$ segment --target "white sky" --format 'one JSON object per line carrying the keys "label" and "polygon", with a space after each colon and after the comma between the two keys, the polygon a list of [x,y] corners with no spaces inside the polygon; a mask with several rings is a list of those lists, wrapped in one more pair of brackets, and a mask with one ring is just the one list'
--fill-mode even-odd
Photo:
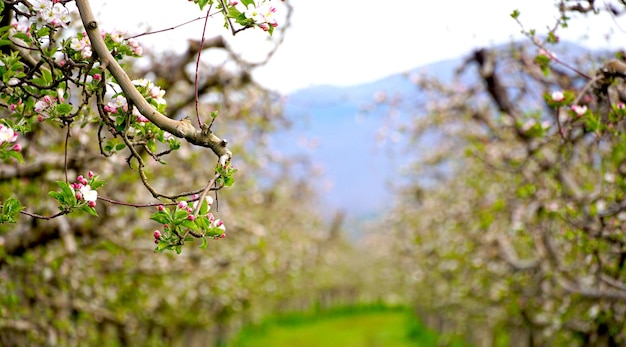
{"label": "white sky", "polygon": [[[554,24],[557,13],[550,0],[458,0],[436,1],[398,0],[290,0],[294,10],[292,26],[286,35],[284,43],[267,66],[255,72],[255,76],[264,86],[284,92],[319,84],[350,85],[371,81],[429,63],[466,54],[473,48],[508,42],[512,37],[520,38],[520,27],[509,15],[515,8],[521,11],[521,20],[527,28],[533,28],[541,33]],[[183,0],[107,0],[105,6],[98,6],[95,0],[93,5],[106,29],[120,28],[131,33],[143,32],[145,28],[137,23],[149,23],[153,30],[167,28],[203,15],[195,5]],[[591,20],[573,21],[568,29],[561,31],[562,38],[579,42],[590,30],[594,36],[582,43],[589,46],[600,47],[608,45],[603,34],[613,32],[612,42],[625,42],[626,35],[611,16],[605,15]],[[193,24],[161,34],[140,38],[141,43],[165,48],[183,48],[186,37],[201,38],[202,20]],[[264,51],[266,34],[260,30],[249,30],[229,39],[239,52],[249,57]],[[228,34],[222,27],[221,19],[214,19],[208,37],[215,33]],[[626,31],[626,20],[621,18],[619,23]]]}

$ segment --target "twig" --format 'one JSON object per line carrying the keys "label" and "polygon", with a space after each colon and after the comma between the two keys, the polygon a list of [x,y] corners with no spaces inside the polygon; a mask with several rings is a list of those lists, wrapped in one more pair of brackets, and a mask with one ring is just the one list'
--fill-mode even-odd
{"label": "twig", "polygon": [[210,12],[212,7],[212,4],[208,10],[205,19],[200,46],[198,50],[196,65],[195,74],[194,86],[195,98],[195,108],[198,125],[202,128],[203,127],[203,123],[200,117],[199,110],[199,96],[198,92],[199,76],[199,70],[200,60],[205,40],[205,34]]}

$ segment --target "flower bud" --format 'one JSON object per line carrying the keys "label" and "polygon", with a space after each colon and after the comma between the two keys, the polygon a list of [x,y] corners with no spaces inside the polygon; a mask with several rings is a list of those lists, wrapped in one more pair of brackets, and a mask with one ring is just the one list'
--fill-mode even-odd
{"label": "flower bud", "polygon": [[153,236],[154,234],[154,238],[157,240],[160,240],[161,236],[161,234],[159,230],[155,230]]}

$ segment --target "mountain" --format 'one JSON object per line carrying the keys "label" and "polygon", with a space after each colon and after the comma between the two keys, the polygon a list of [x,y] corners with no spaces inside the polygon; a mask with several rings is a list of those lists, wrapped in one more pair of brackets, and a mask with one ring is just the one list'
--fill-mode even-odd
{"label": "mountain", "polygon": [[[391,147],[388,142],[381,142],[381,131],[390,121],[385,108],[374,108],[376,94],[384,93],[389,96],[414,94],[416,89],[409,78],[409,74],[397,74],[370,83],[346,87],[326,86],[317,86],[297,91],[287,96],[284,106],[284,112],[293,125],[288,131],[282,131],[273,137],[273,142],[281,148],[286,148],[286,154],[305,154],[315,163],[322,167],[323,173],[318,186],[322,187],[319,193],[325,205],[323,209],[330,213],[336,210],[342,210],[353,216],[366,217],[390,206],[394,177],[401,166],[405,164],[401,158],[393,155],[399,148]],[[461,59],[454,59],[425,66],[415,70],[439,76],[450,76],[455,67],[460,64]]]}
{"label": "mountain", "polygon": [[[385,107],[374,107],[376,98],[385,95],[389,97],[398,96],[415,104],[426,102],[425,96],[420,95],[410,79],[411,75],[424,73],[443,82],[451,81],[455,69],[463,64],[464,56],[419,67],[404,74],[397,74],[369,83],[347,87],[325,86],[316,86],[297,91],[287,96],[283,111],[294,126],[287,131],[281,131],[273,137],[274,143],[285,149],[286,154],[305,154],[324,169],[321,179],[315,186],[321,187],[319,193],[324,206],[323,210],[330,214],[337,210],[344,210],[349,216],[361,218],[372,218],[391,206],[394,187],[399,179],[398,171],[409,162],[401,154],[403,142],[388,141],[393,137],[394,123],[411,117],[410,111],[390,117]],[[575,44],[563,43],[557,52],[560,57],[579,57],[589,51]],[[463,81],[470,84],[477,81],[477,75],[470,73],[467,77],[474,80]],[[381,132],[387,132],[387,141],[381,141]],[[495,49],[506,49],[510,45],[503,45]]]}

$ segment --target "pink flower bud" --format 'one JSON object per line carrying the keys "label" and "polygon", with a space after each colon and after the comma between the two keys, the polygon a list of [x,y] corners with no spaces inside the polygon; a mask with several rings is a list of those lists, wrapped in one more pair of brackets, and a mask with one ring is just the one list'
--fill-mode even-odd
{"label": "pink flower bud", "polygon": [[44,102],[48,103],[49,104],[53,103],[52,102],[52,98],[48,95],[45,95],[43,98]]}
{"label": "pink flower bud", "polygon": [[77,178],[77,181],[83,185],[87,185],[88,183],[88,181],[81,175],[80,174]]}
{"label": "pink flower bud", "polygon": [[186,209],[188,205],[186,201],[180,201],[177,206],[178,206],[178,208],[182,209]]}
{"label": "pink flower bud", "polygon": [[95,175],[93,171],[89,171],[88,173],[88,177],[91,178],[93,178]]}
{"label": "pink flower bud", "polygon": [[155,230],[153,236],[154,234],[154,238],[157,240],[159,240],[161,238],[161,234],[159,230]]}
{"label": "pink flower bud", "polygon": [[154,241],[155,244],[158,244],[159,242],[158,238],[157,240],[156,238]]}
{"label": "pink flower bud", "polygon": [[17,106],[16,104],[11,104],[10,107],[11,110],[14,111],[16,110]]}
{"label": "pink flower bud", "polygon": [[44,121],[44,117],[41,115],[40,114],[37,118],[38,122],[42,122]]}
{"label": "pink flower bud", "polygon": [[191,214],[187,216],[187,218],[188,220],[193,221],[195,220],[195,216]]}
{"label": "pink flower bud", "polygon": [[19,152],[23,149],[22,148],[20,144],[15,144],[12,148],[14,151]]}
{"label": "pink flower bud", "polygon": [[95,208],[96,204],[96,201],[88,201],[88,206],[94,208]]}
{"label": "pink flower bud", "polygon": [[81,192],[77,192],[76,191],[75,196],[77,200],[82,200],[83,198],[83,196]]}
{"label": "pink flower bud", "polygon": [[97,81],[100,81],[101,79],[101,74],[97,73],[93,75],[93,79]]}
{"label": "pink flower bud", "polygon": [[165,209],[163,205],[158,205],[157,208],[157,210],[161,212],[165,210],[163,209]]}
{"label": "pink flower bud", "polygon": [[225,238],[226,236],[226,234],[224,233],[220,235],[220,238]]}

